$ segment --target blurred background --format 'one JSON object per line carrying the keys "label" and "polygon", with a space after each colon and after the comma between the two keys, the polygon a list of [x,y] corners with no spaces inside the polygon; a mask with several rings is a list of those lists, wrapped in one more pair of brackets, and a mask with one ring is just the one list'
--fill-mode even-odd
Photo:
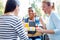
{"label": "blurred background", "polygon": [[[42,3],[41,5],[42,0],[19,0],[20,7],[19,16],[18,14],[19,18],[23,18],[22,19],[25,17],[28,17],[28,8],[31,7],[32,7],[34,11],[36,14],[37,15],[40,17],[41,15],[42,17],[45,21],[45,23],[47,23],[48,17],[47,18],[45,13],[44,15],[44,12],[42,10]],[[46,0],[48,1],[52,1],[50,2],[54,4],[51,5],[54,5],[55,9],[54,10],[58,12],[59,16],[60,14],[60,0]],[[5,6],[7,0],[0,0],[0,15],[4,14],[4,10]]]}
{"label": "blurred background", "polygon": [[[17,15],[21,18],[29,16],[28,15],[28,11],[27,13],[28,7],[33,7],[34,12],[39,16],[43,16],[46,20],[44,12],[42,10],[42,5],[41,4],[42,0],[19,0],[20,2],[20,8],[19,15]],[[59,16],[60,14],[60,0],[47,0],[50,1],[53,3],[54,3],[54,4],[56,11],[58,11]],[[0,0],[0,14],[1,16],[4,12],[5,4],[7,0]]]}

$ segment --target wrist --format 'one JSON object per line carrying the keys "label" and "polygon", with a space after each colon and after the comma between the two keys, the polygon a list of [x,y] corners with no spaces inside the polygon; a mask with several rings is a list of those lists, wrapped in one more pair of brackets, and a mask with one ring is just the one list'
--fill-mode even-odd
{"label": "wrist", "polygon": [[43,28],[42,33],[45,33],[46,30],[44,29]]}

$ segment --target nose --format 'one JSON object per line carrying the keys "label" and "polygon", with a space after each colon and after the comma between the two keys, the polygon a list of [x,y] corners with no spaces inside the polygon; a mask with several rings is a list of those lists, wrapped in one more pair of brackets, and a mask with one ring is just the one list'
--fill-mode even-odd
{"label": "nose", "polygon": [[32,14],[34,12],[29,12]]}
{"label": "nose", "polygon": [[42,8],[43,12],[45,9],[46,8]]}
{"label": "nose", "polygon": [[44,8],[41,9],[44,10]]}
{"label": "nose", "polygon": [[42,5],[42,10],[44,10],[44,7]]}

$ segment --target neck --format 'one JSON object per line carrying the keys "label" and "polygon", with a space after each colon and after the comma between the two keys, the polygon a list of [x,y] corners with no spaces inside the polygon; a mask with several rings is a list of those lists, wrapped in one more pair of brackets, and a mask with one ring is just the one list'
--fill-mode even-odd
{"label": "neck", "polygon": [[34,18],[29,17],[30,20],[33,20]]}
{"label": "neck", "polygon": [[12,12],[8,12],[8,13],[3,14],[5,15],[14,15],[14,13]]}
{"label": "neck", "polygon": [[51,10],[50,10],[47,12],[49,16],[51,14]]}

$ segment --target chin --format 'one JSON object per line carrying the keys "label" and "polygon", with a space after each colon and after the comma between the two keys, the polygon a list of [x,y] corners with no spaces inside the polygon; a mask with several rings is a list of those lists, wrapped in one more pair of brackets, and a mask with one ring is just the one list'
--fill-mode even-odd
{"label": "chin", "polygon": [[46,11],[43,12],[46,13]]}
{"label": "chin", "polygon": [[45,14],[48,14],[46,13],[48,12],[44,11]]}

